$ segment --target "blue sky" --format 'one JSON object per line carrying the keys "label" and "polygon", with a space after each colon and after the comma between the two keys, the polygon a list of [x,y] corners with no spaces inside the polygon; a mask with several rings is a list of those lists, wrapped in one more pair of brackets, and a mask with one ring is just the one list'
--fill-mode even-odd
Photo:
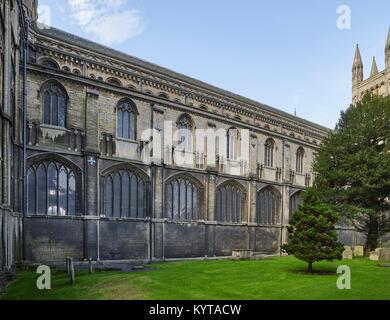
{"label": "blue sky", "polygon": [[[373,56],[375,55],[379,71],[384,70],[384,48],[390,24],[390,0],[351,0],[347,1],[327,0],[266,1],[262,0],[244,0],[240,1],[220,0],[168,0],[164,1],[150,0],[39,0],[39,6],[49,6],[51,13],[51,25],[58,28],[101,43],[135,56],[233,92],[291,113],[296,107],[298,116],[333,129],[342,110],[346,109],[351,101],[351,71],[356,43],[359,43],[364,66],[365,78],[369,75]],[[351,10],[351,29],[338,30],[336,23],[340,15],[336,12],[339,5],[348,5]],[[45,9],[41,7],[43,18]]]}

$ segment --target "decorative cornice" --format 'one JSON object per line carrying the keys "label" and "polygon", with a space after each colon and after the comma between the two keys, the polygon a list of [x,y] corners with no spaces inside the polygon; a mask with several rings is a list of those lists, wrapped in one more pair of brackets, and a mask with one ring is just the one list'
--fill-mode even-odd
{"label": "decorative cornice", "polygon": [[[87,64],[90,69],[95,70],[126,79],[131,80],[138,83],[142,80],[144,84],[169,92],[179,95],[187,95],[187,97],[204,104],[204,103],[218,107],[224,106],[225,109],[240,114],[245,115],[275,126],[281,126],[296,133],[309,136],[316,139],[323,139],[330,130],[302,119],[291,120],[292,116],[287,119],[285,114],[281,111],[276,110],[271,112],[261,108],[261,104],[257,103],[253,105],[248,104],[242,101],[218,94],[212,91],[197,87],[197,84],[189,85],[177,79],[167,78],[160,74],[126,63],[109,58],[97,53],[88,52],[84,49],[76,47],[67,43],[59,42],[62,41],[38,34],[35,34],[36,38],[35,45],[41,52],[48,56],[81,65]],[[253,111],[254,107],[258,110]]]}

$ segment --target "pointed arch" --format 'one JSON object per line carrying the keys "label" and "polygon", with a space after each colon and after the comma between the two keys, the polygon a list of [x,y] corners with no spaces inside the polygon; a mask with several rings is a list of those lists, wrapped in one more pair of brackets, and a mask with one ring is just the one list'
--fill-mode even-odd
{"label": "pointed arch", "polygon": [[304,191],[302,190],[298,190],[294,192],[290,195],[289,215],[289,217],[291,217],[294,211],[298,210],[300,204],[303,204],[302,195],[303,197]]}
{"label": "pointed arch", "polygon": [[58,81],[54,79],[49,79],[42,84],[40,89],[38,93],[38,98],[42,92],[43,118],[43,124],[58,126],[62,127],[66,127],[67,106],[69,98],[67,91],[63,85]]}
{"label": "pointed arch", "polygon": [[304,158],[305,152],[303,147],[301,146],[297,149],[296,156],[296,172],[302,174],[304,169]]}
{"label": "pointed arch", "polygon": [[199,180],[190,174],[184,173],[180,173],[169,178],[165,184],[165,218],[172,220],[183,221],[195,221],[202,218],[202,210],[203,186]]}
{"label": "pointed arch", "polygon": [[265,143],[264,148],[265,152],[264,153],[264,165],[267,167],[271,167],[271,169],[274,165],[274,155],[275,143],[273,139],[272,138],[268,138]]}
{"label": "pointed arch", "polygon": [[264,187],[257,192],[256,199],[256,222],[260,224],[271,225],[275,225],[280,223],[281,211],[281,193],[273,186],[269,185]]}
{"label": "pointed arch", "polygon": [[171,176],[167,179],[165,183],[167,184],[179,179],[183,179],[188,180],[195,185],[200,189],[204,189],[203,183],[197,178],[194,176],[190,174],[185,172],[182,172]]}
{"label": "pointed arch", "polygon": [[228,180],[218,186],[216,190],[215,220],[220,222],[235,223],[240,223],[241,221],[245,221],[246,203],[246,190],[241,184],[234,180]]}
{"label": "pointed arch", "polygon": [[150,182],[150,179],[148,174],[143,170],[138,167],[133,165],[129,163],[123,163],[115,165],[114,165],[107,168],[101,172],[101,176],[105,177],[115,172],[122,170],[127,170],[135,173],[146,182]]}
{"label": "pointed arch", "polygon": [[237,160],[238,156],[240,152],[240,134],[239,130],[235,127],[232,127],[228,129],[226,137],[227,137],[227,159],[233,160]]}
{"label": "pointed arch", "polygon": [[193,131],[194,127],[194,123],[192,118],[188,113],[184,113],[178,117],[177,123],[178,133],[178,149],[185,151],[191,152],[193,148],[194,142],[194,135]]}
{"label": "pointed arch", "polygon": [[27,167],[28,167],[47,161],[55,160],[55,162],[59,164],[69,168],[77,174],[82,174],[82,170],[81,167],[76,164],[76,163],[69,159],[56,153],[48,152],[49,153],[44,153],[27,157]]}
{"label": "pointed arch", "polygon": [[68,215],[72,216],[81,214],[82,208],[81,204],[82,190],[82,177],[80,168],[69,160],[58,155],[49,153],[28,158],[27,181],[27,214],[52,215],[64,216]]}
{"label": "pointed arch", "polygon": [[140,169],[130,164],[121,164],[110,167],[101,174],[101,215],[103,216],[117,218],[146,218],[149,206],[150,186],[150,180],[146,173]]}
{"label": "pointed arch", "polygon": [[127,139],[136,140],[138,110],[135,104],[131,99],[126,97],[121,99],[118,103],[116,108],[117,112],[117,137]]}

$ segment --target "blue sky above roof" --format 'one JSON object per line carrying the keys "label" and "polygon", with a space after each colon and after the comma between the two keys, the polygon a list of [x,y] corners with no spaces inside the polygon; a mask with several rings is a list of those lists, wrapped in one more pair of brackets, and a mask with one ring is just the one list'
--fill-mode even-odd
{"label": "blue sky above roof", "polygon": [[[389,0],[319,1],[300,0],[294,1],[232,1],[212,0],[185,1],[69,0],[39,0],[39,5],[50,8],[51,25],[63,30],[106,45],[129,54],[274,107],[292,114],[296,107],[298,116],[330,128],[334,127],[341,111],[347,108],[351,101],[351,71],[356,43],[359,45],[364,65],[365,78],[369,75],[373,56],[375,55],[379,71],[384,70],[384,48],[390,23],[390,4]],[[351,9],[351,30],[338,30],[336,23],[339,16],[336,11],[340,5],[348,5]],[[41,11],[42,18],[46,11]]]}

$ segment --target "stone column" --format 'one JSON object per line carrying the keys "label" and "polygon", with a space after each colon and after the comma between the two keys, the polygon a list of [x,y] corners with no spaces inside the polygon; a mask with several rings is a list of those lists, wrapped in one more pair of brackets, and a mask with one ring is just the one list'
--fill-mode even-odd
{"label": "stone column", "polygon": [[284,166],[283,171],[285,171],[281,174],[283,174],[283,181],[286,182],[290,182],[290,178],[291,162],[291,154],[290,145],[288,142],[284,141],[284,152],[283,150],[284,156]]}
{"label": "stone column", "polygon": [[256,221],[256,207],[257,185],[257,181],[253,180],[250,184],[250,188],[249,192],[250,196],[250,215],[248,218],[248,223],[255,223]]}
{"label": "stone column", "polygon": [[290,208],[290,187],[285,185],[282,186],[283,190],[282,194],[284,195],[282,199],[281,200],[283,203],[283,209],[281,213],[281,224],[283,229],[282,232],[282,238],[281,240],[282,244],[286,243],[288,239],[288,235],[287,226],[289,220]]}
{"label": "stone column", "polygon": [[205,215],[205,220],[210,221],[214,221],[216,220],[215,211],[216,191],[216,177],[215,172],[210,172],[209,179],[207,185],[208,185],[207,204],[207,215]]}
{"label": "stone column", "polygon": [[256,177],[257,179],[257,172],[258,152],[258,145],[257,136],[252,134],[250,136],[250,149],[249,168],[250,168],[249,173],[250,177]]}
{"label": "stone column", "polygon": [[3,204],[8,205],[9,207],[10,203],[11,175],[11,154],[10,147],[11,149],[10,128],[10,123],[8,118],[3,118],[3,133],[2,131],[3,137],[3,145],[1,146],[2,150],[3,174],[2,189],[2,200]]}
{"label": "stone column", "polygon": [[95,153],[100,154],[99,147],[99,109],[98,105],[99,91],[91,88],[87,87],[86,93],[85,124],[85,150],[91,152]]}
{"label": "stone column", "polygon": [[154,194],[154,217],[157,219],[162,219],[163,217],[163,189],[164,191],[163,184],[163,167],[159,166],[156,166],[154,171],[155,175]]}
{"label": "stone column", "polygon": [[93,89],[87,88],[86,96],[85,123],[85,146],[84,150],[85,162],[85,186],[86,190],[85,195],[86,200],[85,203],[85,215],[98,215],[98,158],[100,154],[99,147],[99,113],[98,102],[99,92]]}
{"label": "stone column", "polygon": [[10,0],[5,0],[4,5],[4,17],[5,21],[4,30],[4,59],[3,90],[3,111],[8,115],[10,115],[10,102],[11,86],[10,88],[11,82],[10,72],[11,50],[11,29],[10,6]]}
{"label": "stone column", "polygon": [[[99,178],[99,157],[100,153],[99,146],[99,107],[98,105],[99,91],[87,87],[86,93],[85,112],[85,144],[83,152],[84,156],[84,165],[85,207],[84,216],[99,216],[99,188],[98,184]],[[85,259],[97,257],[97,220],[88,218],[84,220],[84,257]]]}

